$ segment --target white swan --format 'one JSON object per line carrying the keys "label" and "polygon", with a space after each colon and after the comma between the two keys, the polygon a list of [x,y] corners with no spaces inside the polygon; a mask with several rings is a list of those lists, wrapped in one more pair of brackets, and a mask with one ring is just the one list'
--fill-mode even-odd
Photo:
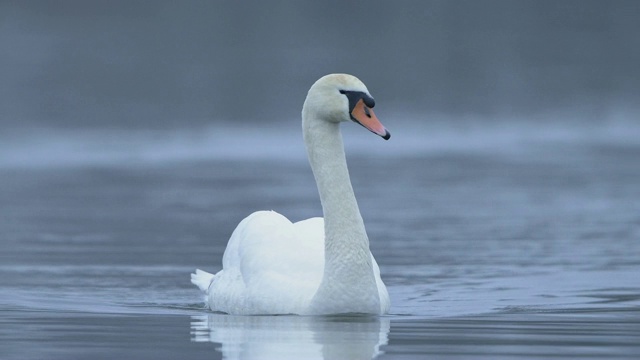
{"label": "white swan", "polygon": [[349,177],[339,123],[349,121],[356,122],[385,139],[391,137],[371,109],[375,104],[365,85],[356,77],[345,74],[331,74],[321,78],[313,84],[308,93],[302,109],[303,133],[310,164],[316,181],[323,209],[324,218],[313,218],[294,223],[274,211],[258,211],[245,218],[233,232],[223,256],[223,269],[215,275],[199,270],[191,275],[191,281],[207,294],[206,301],[211,310],[240,315],[265,314],[289,314],[312,315],[357,313],[366,314],[385,314],[390,306],[389,294],[380,277],[379,267],[369,249],[369,242]]}

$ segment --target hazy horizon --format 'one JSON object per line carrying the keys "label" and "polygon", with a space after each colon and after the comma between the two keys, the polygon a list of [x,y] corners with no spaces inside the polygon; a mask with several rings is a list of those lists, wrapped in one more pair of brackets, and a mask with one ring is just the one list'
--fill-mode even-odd
{"label": "hazy horizon", "polygon": [[599,120],[620,108],[632,108],[640,102],[640,21],[640,2],[634,1],[490,1],[310,2],[284,1],[265,3],[191,1],[178,3],[166,1],[60,2],[0,2],[0,47],[4,49],[0,62],[0,122],[5,129],[38,127],[57,128],[187,128],[236,120],[273,123],[298,117],[307,89],[318,77],[331,72],[349,72],[365,81],[383,111],[413,113],[438,113],[455,116],[510,117],[527,120],[527,116],[557,111],[580,111],[587,121]]}

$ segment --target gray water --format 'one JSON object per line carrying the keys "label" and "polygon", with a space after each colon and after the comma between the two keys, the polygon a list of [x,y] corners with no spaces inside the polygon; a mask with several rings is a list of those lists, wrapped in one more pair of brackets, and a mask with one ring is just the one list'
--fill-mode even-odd
{"label": "gray water", "polygon": [[[202,1],[58,1],[0,1],[0,359],[169,359],[264,358],[268,359],[563,358],[640,358],[640,110],[640,1],[631,0],[601,1],[585,0],[531,1],[496,0],[310,1],[244,2]],[[303,150],[299,121],[300,108],[309,87],[320,76],[334,72],[350,72],[363,80],[377,101],[376,113],[393,134],[387,143],[355,126],[344,127],[350,171],[370,240],[392,299],[391,314],[379,318],[307,317],[238,317],[209,313],[188,275],[196,268],[217,272],[228,236],[244,217],[258,209],[274,209],[294,221],[322,214],[317,193]]]}
{"label": "gray water", "polygon": [[391,314],[377,318],[267,316],[241,317],[207,312],[199,291],[189,283],[189,274],[195,267],[217,272],[228,237],[240,219],[257,209],[275,209],[294,221],[322,214],[312,176],[305,160],[297,122],[280,128],[214,128],[188,132],[49,132],[2,143],[0,166],[0,359],[222,358],[307,359],[522,358],[636,358],[640,357],[640,133],[637,126],[611,123],[587,128],[580,126],[537,127],[506,123],[483,127],[452,125],[416,127],[416,122],[388,122],[393,137],[387,143],[351,124],[344,128],[352,180],[375,254],[392,299]]}

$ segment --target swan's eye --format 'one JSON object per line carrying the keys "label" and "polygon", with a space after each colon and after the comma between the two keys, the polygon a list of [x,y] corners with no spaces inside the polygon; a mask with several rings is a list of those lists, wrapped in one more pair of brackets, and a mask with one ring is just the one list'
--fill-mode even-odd
{"label": "swan's eye", "polygon": [[349,111],[352,111],[359,100],[362,99],[364,103],[367,107],[372,108],[375,106],[375,100],[370,96],[364,92],[358,91],[339,90],[340,93],[346,95],[349,101]]}

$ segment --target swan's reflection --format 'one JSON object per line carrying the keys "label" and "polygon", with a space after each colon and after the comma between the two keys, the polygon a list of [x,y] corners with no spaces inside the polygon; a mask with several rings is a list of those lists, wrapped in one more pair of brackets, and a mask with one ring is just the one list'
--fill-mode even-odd
{"label": "swan's reflection", "polygon": [[372,359],[381,354],[380,345],[387,345],[390,326],[389,318],[369,317],[336,317],[272,316],[235,316],[220,314],[192,316],[191,329],[192,341],[221,343],[220,351],[226,359]]}

